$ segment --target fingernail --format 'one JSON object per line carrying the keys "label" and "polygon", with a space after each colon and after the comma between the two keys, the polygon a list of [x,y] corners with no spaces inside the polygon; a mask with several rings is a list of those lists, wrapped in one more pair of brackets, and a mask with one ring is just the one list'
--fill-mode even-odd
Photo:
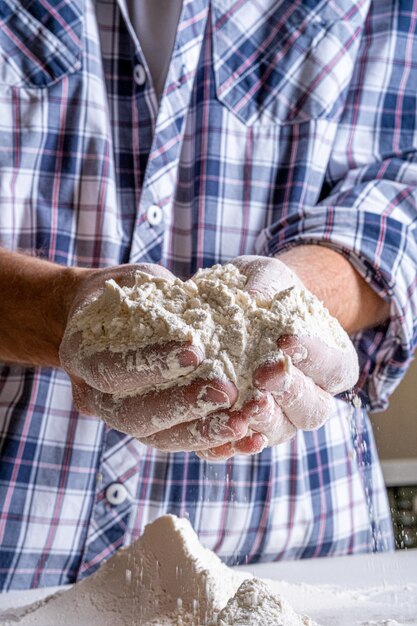
{"label": "fingernail", "polygon": [[181,368],[196,367],[201,363],[204,358],[204,352],[200,347],[196,346],[191,346],[193,347],[186,348],[179,351],[177,355],[177,359],[178,363]]}
{"label": "fingernail", "polygon": [[226,407],[230,406],[230,400],[228,395],[223,391],[214,387],[208,385],[203,387],[199,395],[198,399],[203,401],[205,403],[217,405],[221,406]]}

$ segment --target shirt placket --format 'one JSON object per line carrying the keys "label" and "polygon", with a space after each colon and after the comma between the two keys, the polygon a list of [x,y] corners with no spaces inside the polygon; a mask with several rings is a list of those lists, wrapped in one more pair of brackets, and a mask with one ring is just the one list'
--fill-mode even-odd
{"label": "shirt placket", "polygon": [[201,49],[208,13],[208,0],[185,0],[178,28],[170,65],[156,121],[155,130],[146,169],[138,206],[131,247],[130,262],[148,261],[153,262],[163,262],[168,241],[166,235],[171,227],[179,163],[185,128],[185,124]]}

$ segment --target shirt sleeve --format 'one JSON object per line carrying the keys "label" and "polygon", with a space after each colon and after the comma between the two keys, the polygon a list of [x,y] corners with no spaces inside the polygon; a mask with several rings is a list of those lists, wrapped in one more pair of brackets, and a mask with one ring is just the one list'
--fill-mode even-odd
{"label": "shirt sleeve", "polygon": [[278,221],[261,233],[257,243],[257,250],[259,254],[272,255],[299,244],[317,244],[329,246],[343,254],[373,289],[383,298],[391,301],[391,314],[389,323],[358,333],[353,338],[361,361],[361,375],[357,390],[372,410],[380,410],[386,406],[387,399],[403,376],[412,357],[416,342],[417,297],[416,288],[417,246],[416,232],[417,218],[417,164],[412,161],[415,155],[409,155],[410,160],[395,158],[352,171],[332,191],[324,200],[314,207],[303,207],[283,221]]}
{"label": "shirt sleeve", "polygon": [[385,324],[356,334],[353,338],[359,355],[362,370],[357,390],[371,410],[380,410],[386,407],[388,398],[402,378],[412,358],[417,340],[417,292],[416,288],[417,252],[417,76],[417,19],[412,18],[407,0],[397,0],[391,3],[371,3],[362,34],[359,48],[343,109],[340,114],[320,194],[314,206],[293,206],[274,212],[273,223],[260,234],[257,241],[257,252],[271,256],[291,246],[308,243],[329,246],[343,254],[373,289],[391,304],[390,320]]}

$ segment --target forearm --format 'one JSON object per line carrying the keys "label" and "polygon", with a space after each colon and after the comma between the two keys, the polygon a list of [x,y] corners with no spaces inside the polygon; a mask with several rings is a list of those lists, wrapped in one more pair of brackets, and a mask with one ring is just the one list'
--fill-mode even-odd
{"label": "forearm", "polygon": [[299,245],[279,254],[278,257],[297,274],[307,288],[323,302],[333,316],[337,318],[346,331],[350,333],[373,326],[386,320],[389,316],[389,303],[381,299],[377,294],[356,271],[346,258],[331,248],[317,245]]}
{"label": "forearm", "polygon": [[63,267],[40,259],[0,249],[0,360],[5,362],[49,366],[59,366],[58,352],[72,300],[82,276],[87,270]]}

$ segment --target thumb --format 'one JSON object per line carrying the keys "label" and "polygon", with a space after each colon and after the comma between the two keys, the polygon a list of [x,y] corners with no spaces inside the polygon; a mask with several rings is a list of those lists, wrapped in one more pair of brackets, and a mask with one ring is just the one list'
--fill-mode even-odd
{"label": "thumb", "polygon": [[278,259],[271,257],[266,257],[251,255],[247,255],[235,258],[232,262],[247,279],[245,290],[249,292],[254,296],[263,298],[269,302],[276,293],[296,285],[301,288],[303,285],[294,272]]}
{"label": "thumb", "polygon": [[359,366],[357,354],[353,345],[348,339],[343,347],[338,348],[329,345],[319,337],[297,336],[287,336],[282,337],[278,340],[277,345],[299,370],[309,377],[319,386],[330,394],[335,395],[352,388],[357,382],[359,375]]}

